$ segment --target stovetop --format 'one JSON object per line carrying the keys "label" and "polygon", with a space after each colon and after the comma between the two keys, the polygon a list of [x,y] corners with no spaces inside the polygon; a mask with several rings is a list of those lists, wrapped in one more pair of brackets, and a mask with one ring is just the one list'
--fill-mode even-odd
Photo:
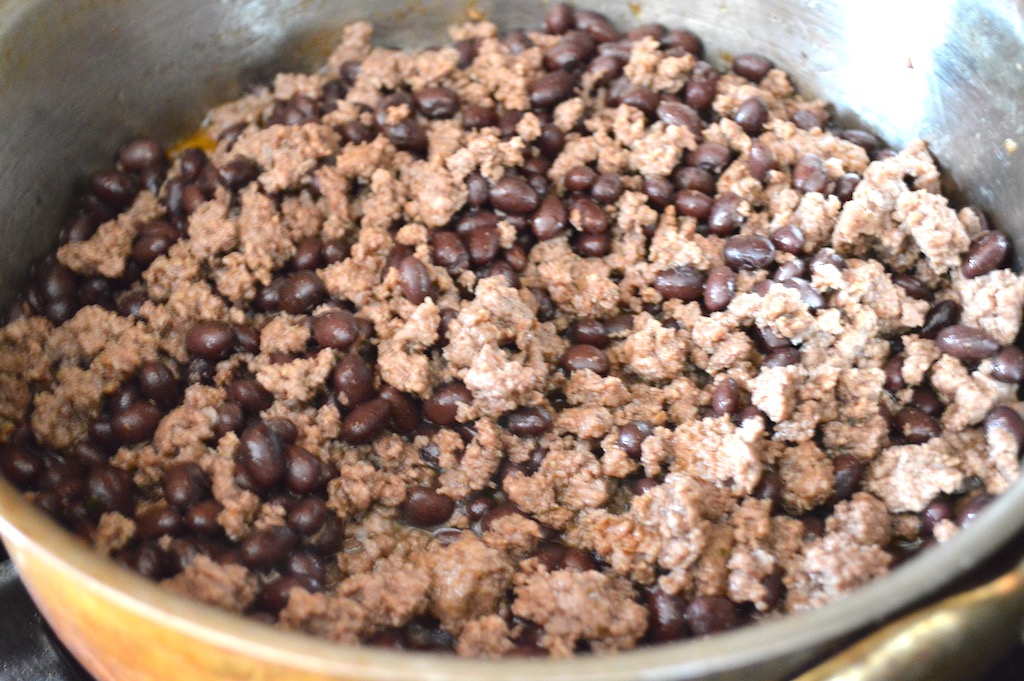
{"label": "stovetop", "polygon": [[[36,609],[20,582],[10,560],[0,543],[0,681],[91,681],[91,677],[75,660],[57,638]],[[985,681],[1021,681],[1024,677],[1024,645],[1017,648]]]}

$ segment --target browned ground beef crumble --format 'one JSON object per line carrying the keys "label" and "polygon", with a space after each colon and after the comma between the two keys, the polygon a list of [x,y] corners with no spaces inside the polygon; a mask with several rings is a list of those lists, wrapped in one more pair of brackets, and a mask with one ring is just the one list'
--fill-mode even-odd
{"label": "browned ground beef crumble", "polygon": [[321,73],[285,74],[210,112],[205,130],[216,144],[167,156],[151,139],[125,145],[113,170],[94,173],[55,255],[41,259],[0,336],[0,467],[30,498],[112,557],[184,596],[334,640],[492,656],[614,650],[712,632],[824,604],[879,576],[921,547],[946,540],[1016,479],[1024,425],[1017,396],[1024,356],[1013,344],[1021,326],[1024,280],[1009,270],[1008,241],[970,207],[956,212],[939,192],[939,172],[922,141],[895,152],[868,133],[837,127],[822,101],[803,99],[765,57],[741,54],[724,74],[703,62],[701,42],[692,33],[649,24],[622,35],[600,14],[555,6],[544,31],[500,34],[486,21],[451,28],[453,45],[415,53],[372,47],[369,24],[351,24]]}

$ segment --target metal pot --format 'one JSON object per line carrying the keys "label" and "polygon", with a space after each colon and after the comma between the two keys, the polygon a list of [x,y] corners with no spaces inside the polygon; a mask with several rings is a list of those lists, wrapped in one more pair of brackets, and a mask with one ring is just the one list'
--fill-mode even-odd
{"label": "metal pot", "polygon": [[[539,24],[544,7],[540,0],[412,3],[381,0],[372,4],[321,0],[133,0],[8,0],[0,4],[0,240],[0,289],[8,299],[32,259],[53,245],[74,179],[102,162],[128,137],[148,131],[171,141],[197,128],[205,108],[238,94],[245,83],[283,69],[308,68],[324,57],[345,21],[373,19],[380,43],[413,47],[442,42],[446,24],[480,14],[505,27]],[[989,555],[1024,526],[1024,486],[1017,484],[961,535],[899,568],[892,574],[823,609],[713,637],[608,656],[582,656],[576,659],[487,661],[342,646],[258,624],[174,596],[94,553],[22,500],[10,486],[0,480],[0,531],[24,580],[48,621],[86,667],[100,679],[568,679],[783,678],[846,638],[928,597]],[[834,102],[840,119],[858,121],[898,146],[919,135],[927,140],[946,172],[947,187],[955,196],[980,207],[1024,249],[1024,149],[1024,118],[1018,110],[1024,99],[1024,8],[1019,1],[981,3],[970,0],[862,1],[711,0],[619,2],[598,0],[579,3],[606,12],[622,26],[653,21],[689,27],[702,35],[713,58],[746,51],[764,52],[792,74],[800,89]]]}

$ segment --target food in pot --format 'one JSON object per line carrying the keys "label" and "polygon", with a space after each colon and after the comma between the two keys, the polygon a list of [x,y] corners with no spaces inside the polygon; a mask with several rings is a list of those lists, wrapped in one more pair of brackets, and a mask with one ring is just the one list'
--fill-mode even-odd
{"label": "food in pot", "polygon": [[690,31],[647,24],[623,34],[601,15],[557,5],[546,16],[546,31],[499,32],[486,21],[451,28],[452,45],[415,53],[372,47],[369,24],[350,24],[322,72],[281,75],[208,114],[209,142],[168,155],[151,139],[123,146],[113,169],[93,173],[55,253],[40,260],[0,335],[0,468],[31,499],[113,558],[176,592],[258,619],[343,642],[494,656],[609,651],[703,635],[822,605],[885,573],[919,548],[952,537],[1016,479],[1024,426],[1016,397],[1024,356],[1013,344],[1021,325],[1024,280],[1010,270],[1009,241],[972,208],[955,209],[940,193],[938,171],[922,141],[897,152],[867,132],[839,127],[823,102],[800,97],[784,74],[762,55],[738,54],[724,74],[705,61],[700,39]]}

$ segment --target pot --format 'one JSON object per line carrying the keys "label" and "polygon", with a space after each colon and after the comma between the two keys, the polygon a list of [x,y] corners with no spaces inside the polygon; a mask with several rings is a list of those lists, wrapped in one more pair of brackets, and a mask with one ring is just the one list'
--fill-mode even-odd
{"label": "pot", "polygon": [[[243,85],[281,70],[310,68],[325,57],[342,24],[359,18],[375,21],[379,43],[415,47],[443,41],[445,25],[481,14],[504,27],[540,24],[544,6],[539,0],[459,2],[330,2],[326,0],[133,0],[0,1],[0,117],[4,141],[0,153],[0,287],[8,300],[32,260],[53,245],[75,178],[100,165],[125,139],[144,132],[173,141],[197,129],[204,109],[241,93]],[[26,585],[54,630],[90,672],[102,680],[183,679],[670,679],[783,678],[855,634],[927,598],[990,555],[1024,526],[1024,486],[1017,485],[990,506],[966,532],[908,562],[887,576],[826,607],[717,636],[606,656],[581,656],[575,659],[486,661],[340,645],[267,627],[175,596],[98,555],[27,503],[0,479],[0,533]],[[961,0],[886,2],[712,0],[619,2],[596,0],[578,3],[604,12],[624,27],[652,20],[690,28],[703,37],[711,57],[727,61],[730,52],[761,51],[790,73],[801,91],[835,102],[839,120],[871,128],[895,146],[923,136],[945,170],[945,184],[954,197],[979,206],[1024,249],[1024,205],[1019,194],[1024,178],[1024,120],[1018,112],[1024,97],[1024,6],[1013,1],[984,3]]]}

